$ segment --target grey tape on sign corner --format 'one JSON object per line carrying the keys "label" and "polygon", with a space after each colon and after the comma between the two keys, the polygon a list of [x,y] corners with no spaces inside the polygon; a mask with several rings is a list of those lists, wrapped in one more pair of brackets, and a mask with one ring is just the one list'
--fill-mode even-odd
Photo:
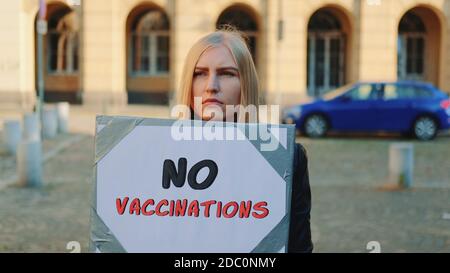
{"label": "grey tape on sign corner", "polygon": [[[113,117],[111,116],[107,116],[100,115],[96,116],[96,125],[104,125],[108,123],[112,118],[113,120]],[[97,133],[97,130],[96,131]]]}
{"label": "grey tape on sign corner", "polygon": [[288,240],[287,236],[289,229],[289,216],[287,213],[283,218],[261,241],[252,251],[251,253],[276,253],[284,247],[288,247],[286,244]]}
{"label": "grey tape on sign corner", "polygon": [[[255,148],[272,167],[284,181],[288,182],[291,179],[287,179],[292,175],[293,171],[291,165],[287,170],[285,166],[286,161],[293,162],[295,145],[295,137],[293,127],[291,128],[288,126],[279,126],[280,129],[285,129],[287,133],[286,136],[287,145],[286,150],[279,142],[277,150],[271,151],[262,151],[261,146],[264,142],[260,139],[254,140],[250,140],[247,132],[240,132],[244,133],[249,141]],[[272,133],[270,133],[271,137],[275,138]]]}
{"label": "grey tape on sign corner", "polygon": [[93,177],[91,187],[91,206],[95,211],[97,208],[97,166],[94,166],[93,171]]}
{"label": "grey tape on sign corner", "polygon": [[91,253],[97,249],[105,253],[126,253],[126,251],[121,244],[98,215],[95,209],[91,209],[91,230],[90,247]]}
{"label": "grey tape on sign corner", "polygon": [[96,137],[95,150],[95,165],[113,148],[126,136],[137,126],[144,120],[141,118],[115,117],[109,121],[107,125],[99,132]]}

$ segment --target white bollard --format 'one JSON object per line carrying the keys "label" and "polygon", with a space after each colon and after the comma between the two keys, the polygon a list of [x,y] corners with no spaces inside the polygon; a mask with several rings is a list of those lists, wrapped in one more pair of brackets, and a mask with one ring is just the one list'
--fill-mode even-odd
{"label": "white bollard", "polygon": [[20,186],[31,187],[38,187],[42,186],[42,150],[41,141],[22,141],[19,146],[17,160],[17,171],[18,183]]}
{"label": "white bollard", "polygon": [[390,182],[398,185],[403,188],[410,188],[413,183],[414,161],[414,149],[413,144],[409,143],[395,143],[390,145],[389,152],[389,178]]}
{"label": "white bollard", "polygon": [[68,133],[69,113],[70,106],[69,103],[65,102],[62,102],[57,104],[57,108],[58,128],[58,132],[64,134]]}
{"label": "white bollard", "polygon": [[44,108],[42,115],[42,123],[43,137],[46,139],[51,139],[57,136],[58,128],[58,122],[56,108],[53,106],[48,106]]}
{"label": "white bollard", "polygon": [[4,122],[4,133],[6,145],[7,150],[11,155],[16,156],[17,150],[17,148],[21,140],[22,135],[22,131],[20,121],[14,120],[8,120]]}
{"label": "white bollard", "polygon": [[24,140],[33,141],[40,141],[41,139],[41,134],[39,121],[37,113],[29,113],[24,115]]}

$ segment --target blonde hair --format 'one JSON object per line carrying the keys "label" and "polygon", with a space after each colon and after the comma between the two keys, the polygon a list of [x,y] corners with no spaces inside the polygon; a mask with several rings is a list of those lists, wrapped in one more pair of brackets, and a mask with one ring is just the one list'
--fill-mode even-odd
{"label": "blonde hair", "polygon": [[190,107],[192,95],[192,87],[194,71],[200,56],[209,48],[220,46],[224,46],[229,49],[239,70],[241,87],[241,100],[240,104],[245,107],[249,105],[254,105],[258,108],[259,92],[259,82],[255,66],[250,52],[247,45],[245,36],[234,28],[226,25],[225,28],[216,31],[205,36],[195,43],[188,53],[185,62],[182,74],[180,87],[177,98],[179,104]]}

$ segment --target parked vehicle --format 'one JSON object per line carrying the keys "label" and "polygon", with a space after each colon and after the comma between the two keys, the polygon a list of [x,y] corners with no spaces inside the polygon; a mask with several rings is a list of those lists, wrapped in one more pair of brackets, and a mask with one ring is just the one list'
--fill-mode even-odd
{"label": "parked vehicle", "polygon": [[323,137],[330,131],[353,132],[398,132],[404,134],[411,134],[420,140],[430,140],[436,137],[439,130],[446,130],[450,128],[450,100],[448,95],[430,84],[426,83],[409,81],[402,81],[398,82],[378,82],[358,83],[346,86],[331,92],[313,102],[294,106],[287,109],[283,112],[283,123],[295,124],[297,129],[310,137]]}

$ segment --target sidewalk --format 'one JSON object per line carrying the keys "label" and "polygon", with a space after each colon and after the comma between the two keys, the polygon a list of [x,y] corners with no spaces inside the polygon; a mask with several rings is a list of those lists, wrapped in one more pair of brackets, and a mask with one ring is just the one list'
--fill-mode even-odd
{"label": "sidewalk", "polygon": [[93,150],[93,136],[77,135],[81,136],[80,140],[53,157],[44,164],[44,175],[45,186],[40,190],[10,186],[0,191],[0,252],[69,252],[66,248],[66,244],[71,241],[80,241],[82,251],[87,251],[89,232],[89,211],[92,174]]}
{"label": "sidewalk", "polygon": [[450,190],[450,137],[444,136],[430,142],[422,142],[414,141],[415,165],[413,189],[401,191],[386,191],[379,189],[385,184],[388,173],[388,157],[389,145],[394,142],[405,142],[405,139],[367,137],[358,139],[337,137],[315,140],[304,138],[297,139],[306,147],[308,152],[310,177],[313,201],[311,219],[315,252],[369,252],[366,247],[369,242],[376,241],[380,243],[382,252],[450,252]]}

